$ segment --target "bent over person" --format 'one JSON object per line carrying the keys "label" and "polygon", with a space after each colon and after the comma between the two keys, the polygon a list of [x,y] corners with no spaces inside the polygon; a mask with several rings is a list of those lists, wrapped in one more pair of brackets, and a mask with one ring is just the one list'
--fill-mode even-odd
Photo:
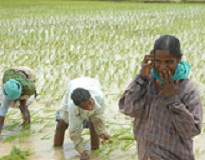
{"label": "bent over person", "polygon": [[88,160],[89,158],[88,153],[85,149],[81,135],[83,128],[90,128],[91,145],[91,149],[99,149],[99,137],[104,140],[109,140],[110,138],[105,129],[104,120],[104,116],[103,118],[105,104],[104,99],[104,95],[101,89],[100,83],[96,79],[88,78],[78,78],[71,81],[68,86],[67,90],[61,103],[60,109],[58,111],[56,116],[57,125],[54,140],[54,146],[62,146],[64,139],[65,130],[69,127],[69,135],[75,146],[75,148],[81,155],[81,160]]}
{"label": "bent over person", "polygon": [[0,85],[0,104],[1,102],[0,109],[0,132],[2,128],[4,123],[4,120],[10,106],[14,108],[19,108],[21,112],[23,115],[23,121],[22,125],[24,126],[30,123],[30,114],[28,108],[28,107],[34,100],[36,96],[36,89],[34,80],[33,76],[34,76],[33,70],[29,68],[24,66],[25,67],[21,67],[12,69],[8,69],[4,72],[3,79],[3,80]]}

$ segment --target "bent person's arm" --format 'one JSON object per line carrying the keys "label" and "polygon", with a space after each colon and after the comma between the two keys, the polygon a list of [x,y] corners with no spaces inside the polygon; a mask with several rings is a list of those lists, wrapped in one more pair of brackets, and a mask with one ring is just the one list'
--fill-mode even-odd
{"label": "bent person's arm", "polygon": [[28,100],[20,100],[20,104],[19,109],[20,109],[22,114],[23,114],[23,121],[22,125],[25,126],[25,125],[30,124],[30,114],[28,109],[26,105],[26,101]]}
{"label": "bent person's arm", "polygon": [[5,98],[7,97],[3,95],[2,100],[2,102],[0,108],[0,116],[1,116],[5,117],[8,111],[9,107],[11,103],[11,101],[7,98]]}
{"label": "bent person's arm", "polygon": [[83,137],[82,139],[81,134],[83,130],[83,121],[80,117],[79,115],[73,115],[69,113],[69,133],[70,137],[74,144],[76,150],[81,154],[85,151],[85,148],[83,142]]}
{"label": "bent person's arm", "polygon": [[101,92],[96,93],[98,94],[93,95],[93,96],[95,100],[95,106],[98,108],[94,114],[90,116],[90,120],[91,120],[94,126],[94,128],[96,132],[99,136],[103,134],[107,134],[106,130],[105,129],[104,115],[105,103],[104,94]]}
{"label": "bent person's arm", "polygon": [[94,115],[90,116],[90,120],[91,120],[94,126],[94,128],[96,132],[99,136],[103,134],[107,134],[106,130],[105,130],[104,115],[103,117],[104,111],[102,110],[98,110],[100,111],[97,111]]}

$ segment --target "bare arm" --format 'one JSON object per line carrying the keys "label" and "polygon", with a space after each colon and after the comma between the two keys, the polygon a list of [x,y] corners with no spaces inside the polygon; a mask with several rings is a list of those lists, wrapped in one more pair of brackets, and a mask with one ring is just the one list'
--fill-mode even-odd
{"label": "bare arm", "polygon": [[25,125],[30,124],[30,114],[28,109],[26,105],[26,100],[20,100],[20,107],[19,105],[20,110],[23,115],[23,122],[22,124],[25,128]]}

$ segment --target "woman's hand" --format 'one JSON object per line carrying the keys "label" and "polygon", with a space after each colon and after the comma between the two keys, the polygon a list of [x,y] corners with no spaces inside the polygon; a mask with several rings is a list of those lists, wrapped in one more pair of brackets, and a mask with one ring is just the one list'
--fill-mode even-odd
{"label": "woman's hand", "polygon": [[166,98],[173,97],[171,96],[178,95],[179,85],[179,80],[181,79],[176,80],[175,84],[174,85],[173,76],[170,71],[164,71],[164,74],[160,73],[159,73],[161,81],[163,82],[163,85],[160,84],[159,80],[156,80],[156,82],[161,90],[163,90],[163,92]]}
{"label": "woman's hand", "polygon": [[151,55],[145,55],[144,60],[143,60],[140,72],[140,75],[144,77],[144,78],[149,75],[154,63],[154,55],[151,54],[153,51],[151,51],[150,54]]}

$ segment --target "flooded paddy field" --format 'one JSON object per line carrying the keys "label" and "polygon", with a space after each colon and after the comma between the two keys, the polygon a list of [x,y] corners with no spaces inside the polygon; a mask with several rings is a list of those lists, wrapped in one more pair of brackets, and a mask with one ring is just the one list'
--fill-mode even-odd
{"label": "flooded paddy field", "polygon": [[[119,97],[122,93],[128,84],[139,71],[142,59],[144,55],[149,53],[153,46],[155,39],[164,34],[172,34],[180,39],[183,55],[183,59],[189,62],[191,66],[191,71],[190,78],[195,84],[200,94],[204,104],[205,100],[205,32],[204,28],[205,20],[205,5],[184,4],[146,4],[122,2],[104,2],[45,0],[38,0],[18,1],[10,0],[6,1],[0,0],[0,77],[2,77],[5,69],[20,66],[28,66],[34,70],[37,89],[39,95],[34,103],[30,106],[31,120],[30,128],[23,129],[20,124],[23,122],[19,109],[10,109],[6,117],[5,124],[0,137],[0,157],[9,154],[14,145],[18,147],[22,150],[26,150],[30,149],[34,153],[27,159],[32,160],[77,160],[80,156],[75,150],[67,130],[63,147],[53,148],[53,138],[55,130],[55,115],[60,106],[60,102],[67,87],[69,81],[77,77],[86,76],[92,77],[98,79],[101,84],[105,95],[106,101],[105,119],[106,127],[111,135],[114,143],[110,145],[104,144],[97,152],[91,151],[91,159],[111,160],[126,160],[137,159],[136,143],[133,137],[133,119],[119,113],[118,106]],[[201,135],[194,138],[194,148],[196,156],[196,160],[205,160],[205,123],[204,121]],[[90,149],[89,140],[89,134],[88,130],[84,130],[83,135],[85,142],[86,148]]]}

